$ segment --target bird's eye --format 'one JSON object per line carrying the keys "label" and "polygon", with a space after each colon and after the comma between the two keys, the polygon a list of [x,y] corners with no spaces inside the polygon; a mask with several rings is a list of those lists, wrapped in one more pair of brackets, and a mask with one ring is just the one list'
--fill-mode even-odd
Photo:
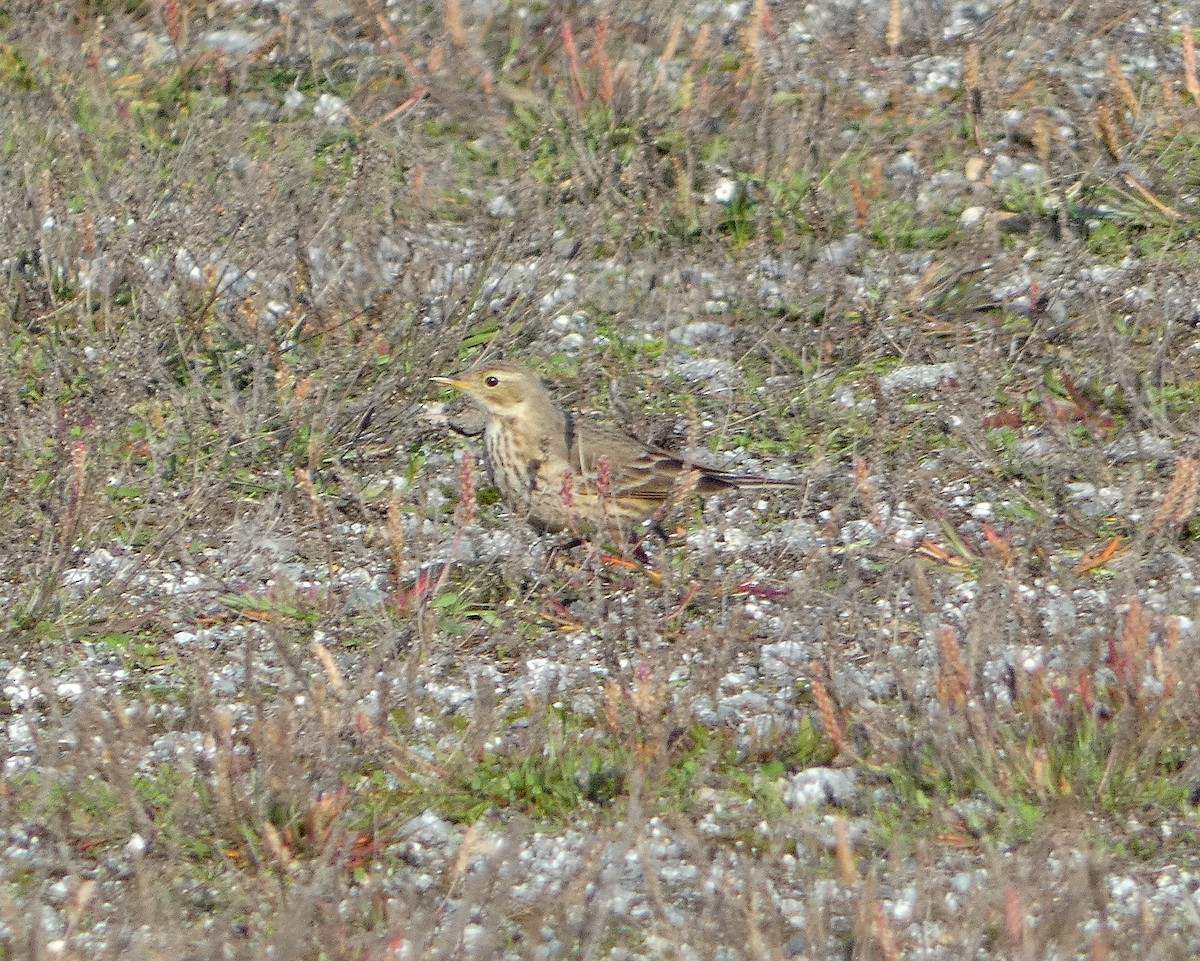
{"label": "bird's eye", "polygon": [[493,375],[486,378],[485,382],[488,387],[497,387],[500,381],[498,377]]}

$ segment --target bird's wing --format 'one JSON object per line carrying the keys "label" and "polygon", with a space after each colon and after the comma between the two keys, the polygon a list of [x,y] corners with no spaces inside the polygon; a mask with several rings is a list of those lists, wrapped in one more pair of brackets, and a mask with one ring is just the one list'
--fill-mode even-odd
{"label": "bird's wing", "polygon": [[600,462],[607,459],[612,494],[658,501],[666,500],[682,482],[689,471],[696,471],[696,490],[700,493],[710,493],[736,485],[718,474],[706,470],[665,452],[648,446],[622,432],[596,425],[575,423],[570,431],[571,463],[590,487],[601,473]]}

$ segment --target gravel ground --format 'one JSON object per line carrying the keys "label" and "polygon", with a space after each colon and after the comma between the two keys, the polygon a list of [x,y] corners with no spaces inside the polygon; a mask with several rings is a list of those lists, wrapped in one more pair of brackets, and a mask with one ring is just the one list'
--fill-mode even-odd
{"label": "gravel ground", "polygon": [[[5,957],[1022,958],[1200,957],[1200,859],[1196,845],[1198,555],[1195,519],[1200,292],[1196,285],[1197,106],[1183,91],[1189,5],[1052,9],[1035,4],[733,3],[550,5],[226,2],[188,8],[181,34],[168,4],[57,5],[6,13],[4,98],[19,108],[3,175],[8,342],[0,492],[12,557],[0,563],[2,752],[0,942]],[[484,354],[538,363],[563,402],[719,467],[809,480],[801,492],[726,494],[679,516],[672,543],[646,542],[649,563],[526,531],[484,495],[468,416],[426,382]],[[601,22],[610,38],[615,90],[602,134],[571,109],[570,45],[577,41],[592,97],[602,97]],[[52,118],[44,139],[27,133],[39,111]],[[1126,149],[1106,153],[1105,122]]]}

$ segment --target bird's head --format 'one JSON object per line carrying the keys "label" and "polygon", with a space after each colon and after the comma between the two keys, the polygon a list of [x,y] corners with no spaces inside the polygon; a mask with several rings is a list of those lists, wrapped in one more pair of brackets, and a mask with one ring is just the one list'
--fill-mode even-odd
{"label": "bird's head", "polygon": [[549,399],[539,377],[534,372],[515,364],[504,362],[490,362],[468,371],[450,376],[438,376],[431,378],[432,382],[454,388],[467,394],[491,415],[503,417],[516,415],[530,404],[548,403]]}

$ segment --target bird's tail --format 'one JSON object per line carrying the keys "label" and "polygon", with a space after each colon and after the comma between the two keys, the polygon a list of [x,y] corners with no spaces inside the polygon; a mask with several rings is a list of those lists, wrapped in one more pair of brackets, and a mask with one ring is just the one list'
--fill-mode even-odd
{"label": "bird's tail", "polygon": [[734,487],[746,489],[773,488],[781,487],[788,488],[802,487],[808,482],[804,479],[793,479],[773,478],[716,471],[705,471],[707,476],[721,483]]}

